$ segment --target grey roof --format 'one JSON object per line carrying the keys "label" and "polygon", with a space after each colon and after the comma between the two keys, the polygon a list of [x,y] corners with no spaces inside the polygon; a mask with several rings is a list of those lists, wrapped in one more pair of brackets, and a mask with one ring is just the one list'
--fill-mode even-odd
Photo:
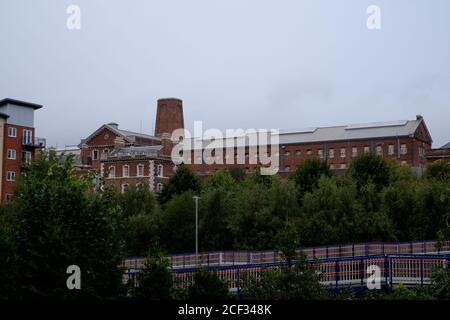
{"label": "grey roof", "polygon": [[151,139],[161,141],[161,138],[154,136],[146,134],[138,133],[126,130],[119,129],[115,129],[119,132],[124,136],[128,138],[133,141],[135,141],[135,137],[139,137],[147,139]]}
{"label": "grey roof", "polygon": [[150,146],[133,146],[121,148],[113,151],[110,155],[111,157],[126,156],[147,155],[152,155],[156,154],[162,149],[162,145],[154,145]]}
{"label": "grey roof", "polygon": [[362,124],[354,124],[341,126],[316,128],[307,132],[299,130],[298,131],[280,132],[280,144],[299,143],[309,143],[318,142],[341,141],[362,139],[377,138],[409,136],[414,134],[421,122],[421,118],[416,120],[406,120],[387,122],[381,122]]}
{"label": "grey roof", "polygon": [[[352,124],[340,126],[321,127],[317,127],[289,130],[280,130],[279,135],[279,144],[287,144],[327,142],[366,139],[373,139],[391,137],[397,137],[412,136],[415,132],[423,119],[418,117],[416,120],[406,120],[368,123],[362,124]],[[188,143],[196,140],[198,144],[204,147],[213,148],[215,147],[210,140],[202,140],[201,144],[199,137],[185,141]],[[234,139],[232,136],[226,139]],[[246,145],[252,145],[251,142]],[[218,138],[217,142],[221,142]],[[193,149],[196,149],[193,144]]]}
{"label": "grey roof", "polygon": [[450,148],[450,142],[448,142],[448,143],[441,147],[441,149],[445,149]]}
{"label": "grey roof", "polygon": [[107,128],[111,131],[124,138],[126,142],[133,143],[136,141],[136,137],[155,140],[157,141],[161,141],[161,138],[150,135],[119,129],[117,128],[115,123],[108,123],[110,124],[105,124],[103,125],[86,138],[85,139],[81,139],[80,144],[78,145],[81,149],[81,146],[92,138],[94,137],[105,128]]}
{"label": "grey roof", "polygon": [[3,106],[9,104],[15,105],[32,108],[35,110],[42,108],[42,105],[37,104],[29,102],[13,99],[9,98],[5,98],[5,99],[0,100],[0,106]]}

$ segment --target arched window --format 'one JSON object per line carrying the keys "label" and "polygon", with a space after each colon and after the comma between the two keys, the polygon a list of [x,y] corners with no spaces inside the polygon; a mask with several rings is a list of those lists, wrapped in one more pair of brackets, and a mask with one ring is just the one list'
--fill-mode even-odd
{"label": "arched window", "polygon": [[125,183],[126,184],[122,184],[121,189],[122,189],[122,193],[123,193],[128,189],[129,185]]}
{"label": "arched window", "polygon": [[110,166],[109,169],[109,178],[114,178],[115,176],[115,166]]}

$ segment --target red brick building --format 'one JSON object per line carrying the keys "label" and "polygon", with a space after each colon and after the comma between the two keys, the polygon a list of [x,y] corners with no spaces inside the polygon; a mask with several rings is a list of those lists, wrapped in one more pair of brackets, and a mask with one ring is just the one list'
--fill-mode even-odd
{"label": "red brick building", "polygon": [[0,191],[1,201],[8,200],[12,194],[17,178],[21,174],[24,164],[34,159],[36,149],[45,148],[45,139],[35,137],[34,118],[34,111],[42,108],[42,105],[8,98],[0,100],[0,182]]}
{"label": "red brick building", "polygon": [[170,98],[158,100],[155,134],[151,135],[120,129],[117,123],[104,124],[80,143],[79,161],[74,164],[82,170],[96,170],[103,178],[106,185],[115,185],[117,189],[123,191],[132,186],[139,188],[148,186],[152,192],[161,190],[164,184],[172,174],[175,167],[170,157],[173,144],[170,138],[172,131],[184,127],[182,100]]}
{"label": "red brick building", "polygon": [[[432,139],[422,116],[418,116],[413,120],[394,121],[327,127],[321,127],[279,132],[279,148],[270,152],[270,156],[277,157],[279,174],[286,175],[293,171],[300,162],[310,156],[317,156],[326,160],[334,170],[338,172],[346,170],[353,159],[364,152],[372,151],[380,155],[385,159],[393,159],[402,164],[411,166],[417,173],[422,174],[427,161],[425,154],[431,149]],[[176,168],[171,158],[171,153],[175,144],[171,139],[171,134],[174,130],[184,128],[184,122],[182,101],[174,98],[158,100],[155,130],[154,135],[142,134],[121,129],[117,123],[105,124],[79,143],[78,168],[95,170],[103,177],[106,184],[112,184],[122,191],[132,186],[140,188],[147,186],[153,191],[159,191]],[[216,155],[214,151],[208,150],[211,140],[185,139],[185,143],[196,140],[200,145],[181,155],[190,154],[190,162],[184,162],[200,175],[204,176],[228,167],[239,167],[251,172],[262,166],[257,155],[252,155],[251,150],[257,150],[259,146],[254,146],[249,143],[240,148],[222,149],[223,154]],[[223,163],[206,164],[208,158],[220,158]],[[240,156],[244,159],[239,165],[236,161]],[[209,156],[202,156],[204,150],[209,151]],[[199,151],[200,157],[195,153]],[[195,158],[198,163],[193,163]]]}
{"label": "red brick building", "polygon": [[425,155],[426,158],[428,163],[430,163],[434,162],[438,160],[445,160],[449,162],[450,162],[450,142],[445,145],[439,148],[427,150],[427,151]]}
{"label": "red brick building", "polygon": [[[286,131],[279,131],[279,150],[273,155],[278,157],[279,169],[279,174],[286,175],[293,171],[300,162],[310,156],[317,156],[328,161],[332,169],[337,171],[346,170],[353,159],[364,152],[374,152],[380,155],[385,159],[393,159],[402,164],[411,166],[415,172],[421,174],[426,165],[425,153],[431,149],[432,139],[422,116],[418,116],[413,120],[383,122],[327,127],[323,127]],[[244,149],[245,157],[245,164],[226,164],[230,157],[224,147],[221,155],[223,164],[206,164],[203,158],[198,164],[190,164],[193,170],[202,175],[207,175],[217,171],[222,170],[226,167],[241,167],[247,172],[252,172],[257,168],[262,166],[259,162],[251,163],[251,157],[258,157],[250,154],[250,150],[257,147],[246,145]],[[197,148],[191,142],[191,159],[194,159]],[[203,140],[202,151],[207,149],[212,140]],[[238,148],[234,148],[230,153],[233,158],[238,159]],[[210,152],[212,157],[217,157],[214,152]]]}

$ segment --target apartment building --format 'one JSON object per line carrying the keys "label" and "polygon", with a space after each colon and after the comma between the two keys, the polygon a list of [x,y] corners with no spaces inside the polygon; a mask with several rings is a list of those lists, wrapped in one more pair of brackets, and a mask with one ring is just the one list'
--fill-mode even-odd
{"label": "apartment building", "polygon": [[33,160],[37,149],[45,148],[45,139],[36,137],[34,125],[34,112],[42,107],[42,105],[8,98],[0,100],[0,182],[0,191],[1,201],[8,200],[12,195],[15,184],[25,164]]}

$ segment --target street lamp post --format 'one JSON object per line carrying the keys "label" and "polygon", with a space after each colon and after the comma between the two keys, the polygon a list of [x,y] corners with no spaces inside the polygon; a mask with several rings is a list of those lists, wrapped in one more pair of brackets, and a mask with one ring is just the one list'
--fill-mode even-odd
{"label": "street lamp post", "polygon": [[196,263],[196,267],[198,267],[198,200],[201,198],[197,196],[194,196],[195,204],[195,249]]}

